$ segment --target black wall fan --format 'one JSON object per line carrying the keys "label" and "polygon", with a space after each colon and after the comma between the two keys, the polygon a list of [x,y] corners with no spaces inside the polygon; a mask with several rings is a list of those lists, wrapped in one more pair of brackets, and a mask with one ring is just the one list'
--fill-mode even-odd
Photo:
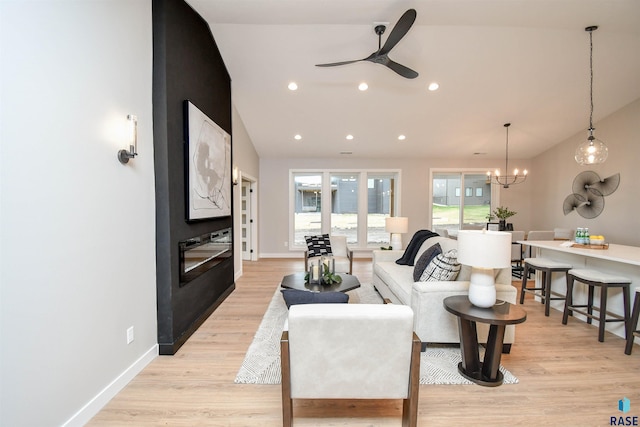
{"label": "black wall fan", "polygon": [[323,64],[317,64],[318,67],[327,67],[338,66],[363,61],[368,61],[386,66],[403,77],[410,79],[416,78],[419,73],[405,66],[395,62],[387,56],[392,49],[407,33],[415,21],[417,15],[415,9],[409,9],[402,15],[392,30],[383,47],[381,43],[381,38],[386,29],[386,25],[376,25],[375,31],[379,38],[379,45],[378,50],[374,52],[366,58],[354,60],[331,63]]}

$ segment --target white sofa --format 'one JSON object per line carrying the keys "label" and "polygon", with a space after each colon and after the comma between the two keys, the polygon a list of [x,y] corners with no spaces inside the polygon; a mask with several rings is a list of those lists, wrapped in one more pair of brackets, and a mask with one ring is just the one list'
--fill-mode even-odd
{"label": "white sofa", "polygon": [[[460,273],[455,281],[414,282],[413,277],[414,266],[395,264],[396,260],[402,257],[404,251],[384,250],[374,250],[373,255],[373,285],[383,298],[388,298],[391,302],[410,306],[414,312],[414,330],[423,343],[423,350],[427,343],[460,343],[457,317],[443,309],[443,300],[447,297],[455,295],[467,295],[471,270],[469,266],[462,265]],[[517,290],[511,283],[511,268],[495,269],[497,298],[516,305]],[[457,240],[436,236],[426,240],[417,252],[414,262],[418,260],[423,252],[434,244],[439,243],[443,252],[457,248]],[[503,352],[508,353],[515,337],[515,324],[506,327]],[[489,325],[478,323],[477,328],[479,342],[486,343]]]}

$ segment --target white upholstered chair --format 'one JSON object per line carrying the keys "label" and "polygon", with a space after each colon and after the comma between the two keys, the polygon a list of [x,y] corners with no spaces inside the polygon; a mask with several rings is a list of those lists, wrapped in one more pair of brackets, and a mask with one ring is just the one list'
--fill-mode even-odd
{"label": "white upholstered chair", "polygon": [[554,228],[554,240],[573,240],[575,236],[574,237],[574,232],[572,229],[562,228]]}
{"label": "white upholstered chair", "polygon": [[[353,251],[348,248],[346,236],[331,235],[329,238],[333,257],[335,261],[335,269],[336,273],[347,273],[352,274],[353,255]],[[309,263],[308,251],[304,251],[305,271],[308,271],[309,267],[308,263]]]}
{"label": "white upholstered chair", "polygon": [[288,317],[288,331],[283,332],[281,343],[283,426],[291,426],[293,418],[293,399],[403,399],[402,427],[416,426],[418,398],[421,342],[413,331],[413,311],[406,305],[382,304],[305,304],[291,306]]}

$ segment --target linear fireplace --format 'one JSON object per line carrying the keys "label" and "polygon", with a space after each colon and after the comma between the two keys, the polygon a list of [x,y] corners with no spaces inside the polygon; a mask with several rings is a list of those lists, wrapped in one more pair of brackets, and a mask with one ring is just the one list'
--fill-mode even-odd
{"label": "linear fireplace", "polygon": [[189,282],[217,265],[226,259],[232,257],[232,235],[231,228],[223,229],[179,242],[180,268],[180,288]]}

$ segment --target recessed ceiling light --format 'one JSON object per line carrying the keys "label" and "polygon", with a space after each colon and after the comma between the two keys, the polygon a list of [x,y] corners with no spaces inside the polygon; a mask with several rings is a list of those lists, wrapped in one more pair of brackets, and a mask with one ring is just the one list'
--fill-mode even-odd
{"label": "recessed ceiling light", "polygon": [[295,140],[301,140],[302,138],[303,137],[299,134],[296,134],[294,137]]}
{"label": "recessed ceiling light", "polygon": [[438,89],[439,88],[439,84],[435,82],[433,82],[429,84],[428,89],[430,91],[434,91]]}
{"label": "recessed ceiling light", "polygon": [[368,84],[365,82],[363,82],[359,84],[358,89],[361,91],[366,91],[368,88]]}
{"label": "recessed ceiling light", "polygon": [[354,138],[354,136],[350,134],[346,136],[346,139],[349,140],[353,140]]}
{"label": "recessed ceiling light", "polygon": [[288,85],[288,89],[292,91],[294,91],[298,89],[298,86],[296,82],[290,82]]}
{"label": "recessed ceiling light", "polygon": [[398,140],[402,140],[401,141],[406,139],[406,136],[404,135],[399,135],[398,138]]}

